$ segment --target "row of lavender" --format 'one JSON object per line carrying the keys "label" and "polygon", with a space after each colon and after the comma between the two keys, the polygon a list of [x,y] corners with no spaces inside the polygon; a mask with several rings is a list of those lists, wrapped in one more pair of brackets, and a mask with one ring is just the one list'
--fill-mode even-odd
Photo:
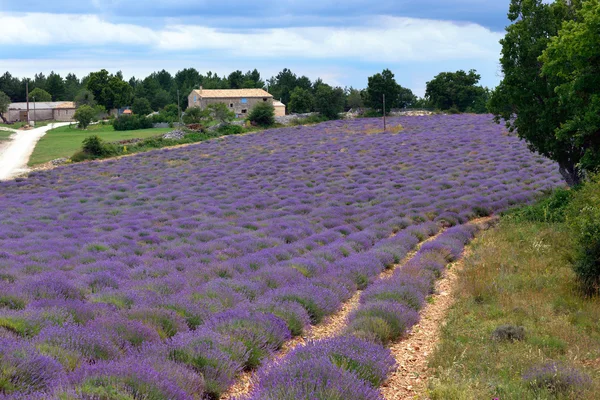
{"label": "row of lavender", "polygon": [[258,371],[258,381],[249,395],[241,400],[285,400],[326,398],[352,400],[381,400],[382,396],[377,389],[397,366],[386,345],[398,339],[419,320],[418,311],[423,307],[426,296],[433,293],[436,279],[442,276],[447,263],[457,260],[461,255],[465,246],[473,237],[478,228],[473,225],[462,225],[447,230],[432,242],[424,244],[416,255],[407,264],[396,270],[391,278],[379,280],[361,294],[359,307],[349,317],[349,323],[342,335],[334,338],[311,342],[294,350],[282,360],[267,364]]}
{"label": "row of lavender", "polygon": [[[396,120],[405,126],[405,133],[365,135],[371,121],[338,122],[213,141],[183,149],[159,151],[115,161],[73,166],[35,174],[27,180],[0,184],[0,362],[8,367],[0,370],[0,397],[58,396],[57,392],[79,395],[117,388],[125,393],[161,393],[158,398],[218,397],[240,370],[254,368],[291,335],[299,335],[308,323],[318,323],[358,289],[366,287],[386,266],[398,261],[420,240],[437,232],[442,225],[450,225],[530,199],[561,182],[551,163],[528,152],[525,146],[480,116]],[[132,389],[133,381],[143,386]]]}

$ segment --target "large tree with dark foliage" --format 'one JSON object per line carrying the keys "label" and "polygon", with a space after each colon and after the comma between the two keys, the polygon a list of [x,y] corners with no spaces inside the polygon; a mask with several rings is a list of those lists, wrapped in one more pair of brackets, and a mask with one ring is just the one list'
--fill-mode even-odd
{"label": "large tree with dark foliage", "polygon": [[472,111],[478,99],[485,95],[485,89],[478,85],[481,77],[475,70],[470,70],[468,73],[462,70],[454,72],[443,72],[434,77],[431,81],[427,82],[425,96],[436,109],[445,110],[455,109],[461,112]]}
{"label": "large tree with dark foliage", "polygon": [[330,119],[337,119],[344,108],[345,102],[345,93],[343,89],[339,87],[334,88],[326,84],[322,84],[317,87],[314,104],[315,110],[324,116]]}
{"label": "large tree with dark foliage", "polygon": [[285,68],[277,75],[269,80],[269,90],[276,100],[281,100],[284,104],[288,105],[290,100],[292,91],[298,86],[298,79],[296,75],[289,69]]}
{"label": "large tree with dark foliage", "polygon": [[61,101],[65,100],[65,87],[63,78],[58,74],[52,71],[48,77],[46,83],[46,91],[51,94],[53,101]]}
{"label": "large tree with dark foliage", "polygon": [[[383,113],[388,114],[392,108],[403,108],[413,103],[417,99],[410,89],[404,88],[396,82],[394,74],[388,69],[384,69],[382,73],[378,73],[368,78],[367,97],[367,105],[374,109]],[[385,94],[385,111],[383,104],[383,97]]]}
{"label": "large tree with dark foliage", "polygon": [[581,181],[584,172],[578,167],[586,150],[573,134],[577,134],[569,129],[558,135],[556,131],[565,125],[573,109],[561,99],[561,93],[556,89],[568,82],[568,78],[552,71],[550,66],[546,74],[542,73],[543,63],[539,60],[553,37],[558,36],[563,22],[575,20],[577,10],[581,7],[581,0],[558,0],[548,5],[541,0],[511,0],[508,16],[512,24],[506,28],[506,36],[501,40],[502,50],[501,65],[504,78],[493,93],[489,103],[490,110],[494,113],[497,122],[503,119],[510,130],[517,132],[519,136],[527,141],[530,148],[558,162],[560,172],[570,186],[575,185]]}
{"label": "large tree with dark foliage", "polygon": [[600,2],[596,0],[584,1],[581,9],[577,12],[575,20],[566,21],[559,32],[558,36],[553,38],[541,58],[544,64],[542,68],[542,77],[555,77],[564,81],[555,89],[560,107],[564,111],[566,120],[555,131],[555,135],[558,140],[571,140],[579,149],[580,158],[578,167],[582,171],[597,172],[600,168]]}
{"label": "large tree with dark foliage", "polygon": [[100,71],[91,73],[87,82],[87,89],[93,94],[94,98],[98,104],[103,106],[108,110],[122,107],[130,105],[133,98],[133,89],[130,84],[122,79],[122,74],[118,73],[114,75],[109,74],[107,70],[103,69]]}

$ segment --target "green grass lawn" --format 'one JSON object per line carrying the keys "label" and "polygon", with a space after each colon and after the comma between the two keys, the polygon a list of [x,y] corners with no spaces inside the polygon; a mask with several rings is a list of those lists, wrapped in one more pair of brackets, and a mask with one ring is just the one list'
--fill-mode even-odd
{"label": "green grass lawn", "polygon": [[124,131],[115,131],[112,125],[103,125],[99,124],[90,126],[85,130],[78,129],[74,125],[62,127],[50,130],[46,134],[37,144],[29,161],[30,166],[44,163],[59,158],[67,158],[71,156],[81,148],[82,141],[88,136],[97,135],[105,141],[110,142],[139,138],[146,138],[162,134],[174,130],[169,128],[146,129],[142,130]]}
{"label": "green grass lawn", "polygon": [[8,131],[0,130],[0,142],[8,140],[8,139],[13,133]]}

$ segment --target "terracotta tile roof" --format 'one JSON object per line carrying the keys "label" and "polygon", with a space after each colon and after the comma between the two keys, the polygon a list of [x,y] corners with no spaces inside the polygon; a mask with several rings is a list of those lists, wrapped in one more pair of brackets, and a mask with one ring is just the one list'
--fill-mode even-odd
{"label": "terracotta tile roof", "polygon": [[123,114],[132,114],[132,111],[129,109],[127,109],[123,111]]}
{"label": "terracotta tile roof", "polygon": [[263,89],[219,89],[221,90],[204,89],[200,90],[199,89],[192,91],[197,95],[202,98],[269,98],[274,97]]}
{"label": "terracotta tile roof", "polygon": [[284,106],[286,105],[281,102],[276,100],[274,101],[273,102],[273,106],[276,107],[286,107]]}

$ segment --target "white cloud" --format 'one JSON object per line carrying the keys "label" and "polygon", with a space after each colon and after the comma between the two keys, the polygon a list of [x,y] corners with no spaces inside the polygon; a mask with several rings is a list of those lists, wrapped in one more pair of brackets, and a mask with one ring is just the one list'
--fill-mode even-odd
{"label": "white cloud", "polygon": [[458,24],[447,21],[393,17],[370,17],[364,25],[343,27],[303,27],[241,30],[231,29],[225,30],[199,25],[169,25],[156,29],[137,25],[112,23],[96,15],[75,15],[31,13],[27,14],[0,13],[4,33],[0,37],[0,45],[81,45],[101,47],[110,46],[144,46],[151,50],[166,52],[199,51],[210,50],[223,52],[228,56],[271,58],[289,57],[323,59],[345,58],[365,61],[384,62],[435,61],[469,59],[497,59],[499,51],[498,41],[502,35],[476,24]]}

